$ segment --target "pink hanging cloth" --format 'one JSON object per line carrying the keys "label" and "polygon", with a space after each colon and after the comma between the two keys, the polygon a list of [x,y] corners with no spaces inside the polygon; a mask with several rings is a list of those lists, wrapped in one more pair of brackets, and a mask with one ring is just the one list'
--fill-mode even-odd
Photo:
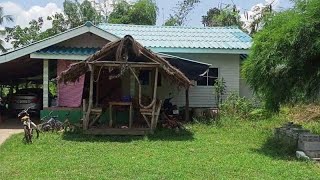
{"label": "pink hanging cloth", "polygon": [[[58,93],[58,106],[61,107],[73,107],[71,108],[80,107],[81,105],[83,92],[85,75],[84,75],[79,78],[79,80],[73,83],[69,83],[65,84],[63,83],[59,83],[57,89]],[[59,76],[61,72],[67,69],[70,65],[71,64],[75,62],[76,61],[64,60],[58,60],[57,67],[57,72],[58,76]]]}

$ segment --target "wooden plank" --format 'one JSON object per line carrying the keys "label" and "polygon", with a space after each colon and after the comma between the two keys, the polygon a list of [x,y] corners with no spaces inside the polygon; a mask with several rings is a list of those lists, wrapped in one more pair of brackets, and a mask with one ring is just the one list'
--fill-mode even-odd
{"label": "wooden plank", "polygon": [[120,102],[112,101],[114,102],[110,102],[108,103],[112,105],[125,106],[132,106],[132,102]]}
{"label": "wooden plank", "polygon": [[149,121],[146,115],[147,114],[142,114],[142,115],[146,122],[149,128],[150,127],[151,128],[150,122]]}
{"label": "wooden plank", "polygon": [[144,62],[130,62],[114,61],[96,61],[94,62],[86,62],[89,64],[99,65],[100,64],[116,64],[121,65],[125,64],[132,65],[160,65],[160,63],[156,63]]}
{"label": "wooden plank", "polygon": [[99,118],[100,120],[100,118],[102,114],[103,113],[97,113],[95,114],[96,116],[89,125],[90,128]]}
{"label": "wooden plank", "polygon": [[83,132],[86,134],[101,135],[145,135],[151,130],[147,128],[127,129],[109,128],[97,128],[95,129],[89,129]]}

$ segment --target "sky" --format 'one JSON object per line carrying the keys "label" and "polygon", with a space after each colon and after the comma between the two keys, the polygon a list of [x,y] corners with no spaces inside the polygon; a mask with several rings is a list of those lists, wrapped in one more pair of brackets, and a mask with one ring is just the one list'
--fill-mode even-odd
{"label": "sky", "polygon": [[[63,8],[62,5],[64,0],[4,0],[0,0],[0,6],[4,7],[5,14],[10,14],[14,16],[15,20],[14,24],[18,24],[22,26],[26,26],[31,19],[36,19],[41,16],[46,17],[55,13],[56,12],[61,12]],[[252,7],[258,4],[263,4],[274,1],[274,7],[279,10],[284,9],[290,8],[292,5],[289,0],[200,0],[200,2],[191,13],[188,18],[186,25],[191,26],[202,26],[201,22],[201,18],[210,8],[217,7],[221,3],[229,4],[233,3],[237,5],[242,11],[250,11]],[[157,5],[159,9],[157,25],[162,25],[165,19],[167,19],[172,10],[176,5],[179,0],[156,0]],[[45,21],[44,28],[48,28],[51,24]]]}

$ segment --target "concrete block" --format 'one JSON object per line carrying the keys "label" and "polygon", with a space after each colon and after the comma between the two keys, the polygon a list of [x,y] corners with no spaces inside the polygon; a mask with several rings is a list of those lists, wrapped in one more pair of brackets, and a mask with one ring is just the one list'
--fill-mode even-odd
{"label": "concrete block", "polygon": [[320,142],[313,142],[303,141],[299,140],[298,143],[298,149],[304,151],[319,151],[320,153]]}
{"label": "concrete block", "polygon": [[311,158],[320,158],[320,151],[304,151],[307,156]]}

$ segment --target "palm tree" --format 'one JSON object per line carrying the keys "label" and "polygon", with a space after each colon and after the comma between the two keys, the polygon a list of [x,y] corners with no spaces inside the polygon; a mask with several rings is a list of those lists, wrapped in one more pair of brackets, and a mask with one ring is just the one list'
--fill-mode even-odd
{"label": "palm tree", "polygon": [[[0,6],[0,25],[2,25],[5,21],[8,22],[13,22],[14,20],[12,15],[4,15],[4,12],[3,7]],[[3,45],[4,42],[1,38],[0,40],[0,51],[5,52],[6,50],[4,46]],[[6,33],[6,31],[4,30],[0,30],[0,36],[4,36]]]}

